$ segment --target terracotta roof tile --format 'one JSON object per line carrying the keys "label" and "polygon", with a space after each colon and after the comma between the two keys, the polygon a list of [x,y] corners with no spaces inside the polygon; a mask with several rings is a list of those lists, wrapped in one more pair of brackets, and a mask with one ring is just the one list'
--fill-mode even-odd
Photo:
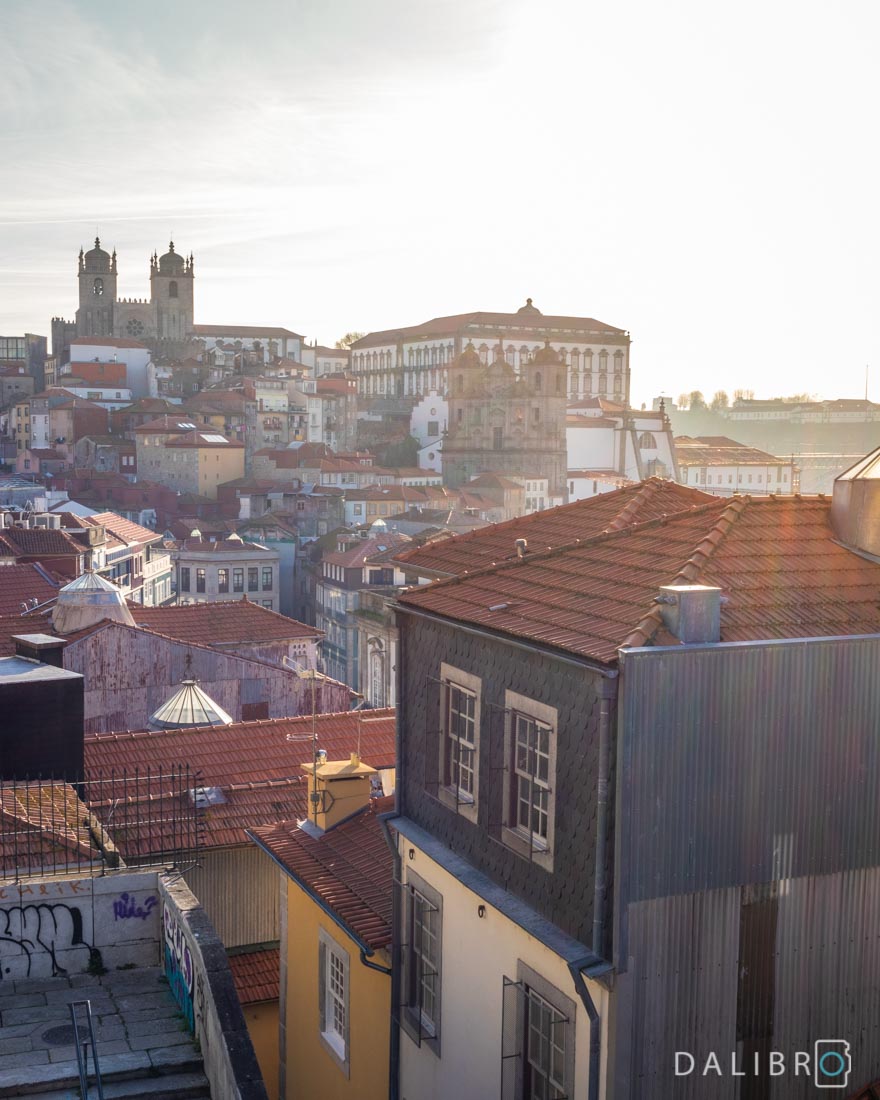
{"label": "terracotta roof tile", "polygon": [[[28,632],[24,624],[28,621],[21,618],[22,603],[35,598],[41,604],[54,599],[60,586],[49,572],[36,563],[0,566],[0,617],[18,619],[19,629],[13,633]],[[14,647],[10,646],[8,653],[14,652]],[[0,629],[0,635],[5,634],[4,630]]]}
{"label": "terracotta roof tile", "polygon": [[[204,811],[204,843],[208,848],[244,844],[246,828],[306,817],[308,810],[307,787],[301,764],[312,760],[312,717],[237,722],[230,725],[183,729],[87,735],[84,745],[85,770],[92,775],[166,769],[185,763],[199,778],[200,785],[220,787],[227,800]],[[317,745],[327,751],[329,759],[344,759],[357,750],[375,768],[384,769],[395,767],[395,710],[378,710],[316,715]],[[154,829],[149,838],[141,838],[154,852],[173,849],[175,839]],[[113,838],[125,854],[127,837],[117,809],[114,820]],[[156,797],[171,797],[154,791]]]}
{"label": "terracotta roof tile", "polygon": [[311,894],[330,907],[355,938],[373,950],[387,947],[391,941],[393,868],[391,852],[385,842],[377,814],[393,809],[393,799],[373,799],[368,809],[318,837],[306,833],[296,825],[289,823],[253,830],[254,838],[276,858],[293,878]]}
{"label": "terracotta roof tile", "polygon": [[87,547],[62,530],[42,528],[21,528],[11,527],[2,530],[2,540],[11,547],[16,556],[44,556],[48,558],[77,556],[85,554]]}
{"label": "terracotta roof tile", "polygon": [[737,498],[643,522],[617,527],[602,534],[541,553],[510,561],[405,593],[400,603],[573,652],[611,665],[620,646],[647,644],[657,633],[661,619],[652,602],[662,584],[679,582],[719,585],[728,599],[721,612],[721,641],[843,635],[880,632],[880,566],[836,544],[830,526],[830,500],[798,497]]}
{"label": "terracotta roof tile", "polygon": [[279,1000],[279,981],[280,951],[278,947],[260,950],[228,954],[229,966],[240,1002],[244,1005]]}
{"label": "terracotta roof tile", "polygon": [[616,521],[625,510],[627,522],[633,523],[680,511],[718,500],[708,494],[653,477],[645,482],[556,508],[533,513],[450,539],[439,540],[409,551],[401,552],[397,559],[408,570],[424,576],[452,576],[516,557],[515,541],[519,538],[527,538],[529,552],[532,553],[597,535]]}
{"label": "terracotta roof tile", "polygon": [[181,606],[147,607],[137,604],[130,604],[135,623],[139,626],[183,641],[211,645],[226,645],[241,642],[262,642],[321,637],[321,631],[245,599],[229,601]]}
{"label": "terracotta roof tile", "polygon": [[93,526],[102,526],[127,545],[140,544],[147,544],[159,541],[162,536],[156,532],[146,528],[111,511],[107,511],[94,514],[88,518]]}

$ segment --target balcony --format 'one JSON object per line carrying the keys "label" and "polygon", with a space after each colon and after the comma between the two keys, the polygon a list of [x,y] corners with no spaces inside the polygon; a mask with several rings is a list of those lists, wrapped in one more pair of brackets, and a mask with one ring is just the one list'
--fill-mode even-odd
{"label": "balcony", "polygon": [[169,553],[157,553],[151,555],[145,560],[143,570],[143,576],[144,580],[150,580],[165,573],[169,573],[171,569],[171,559]]}

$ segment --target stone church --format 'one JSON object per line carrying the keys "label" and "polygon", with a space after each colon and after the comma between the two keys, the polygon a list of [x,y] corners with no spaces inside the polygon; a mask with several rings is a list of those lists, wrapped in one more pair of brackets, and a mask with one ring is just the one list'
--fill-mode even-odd
{"label": "stone church", "polygon": [[454,489],[483,472],[549,479],[550,495],[565,498],[567,486],[566,414],[566,367],[558,352],[546,343],[516,371],[509,361],[502,341],[495,346],[492,362],[485,365],[471,342],[449,366],[448,427],[442,450],[443,483]]}
{"label": "stone church", "polygon": [[194,261],[191,253],[187,258],[178,253],[172,240],[167,252],[160,257],[154,253],[150,259],[150,299],[118,299],[117,294],[117,256],[101,248],[100,239],[96,238],[94,247],[87,252],[80,251],[78,271],[79,303],[74,322],[52,318],[53,351],[68,350],[71,338],[87,336],[124,338],[144,343],[157,355],[175,355],[182,351],[187,337],[193,330],[194,306]]}

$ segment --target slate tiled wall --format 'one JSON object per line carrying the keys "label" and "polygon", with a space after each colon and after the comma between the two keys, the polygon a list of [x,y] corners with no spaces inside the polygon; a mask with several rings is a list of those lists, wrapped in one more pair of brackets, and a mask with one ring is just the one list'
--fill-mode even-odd
{"label": "slate tiled wall", "polygon": [[[586,668],[581,670],[547,656],[532,656],[502,642],[488,641],[443,623],[400,614],[401,643],[400,665],[401,687],[399,722],[402,812],[492,879],[571,935],[590,945],[592,934],[595,863],[599,700],[600,675]],[[503,769],[503,705],[507,688],[558,710],[555,843],[553,871],[548,871],[503,845],[497,837],[504,787],[510,776]],[[438,800],[440,690],[437,682],[442,661],[482,678],[479,811],[476,825]],[[606,856],[608,898],[612,892],[609,851]]]}

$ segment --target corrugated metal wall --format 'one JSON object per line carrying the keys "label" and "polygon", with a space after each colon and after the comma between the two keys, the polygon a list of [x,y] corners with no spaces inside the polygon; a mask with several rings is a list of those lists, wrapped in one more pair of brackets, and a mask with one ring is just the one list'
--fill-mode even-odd
{"label": "corrugated metal wall", "polygon": [[227,948],[268,942],[278,940],[280,935],[279,897],[280,871],[264,852],[252,845],[240,848],[209,850],[202,853],[202,865],[187,872],[184,879],[206,911],[216,931]]}
{"label": "corrugated metal wall", "polygon": [[[681,1097],[685,1100],[787,1100],[814,1094],[812,1081],[789,1073],[772,1078],[763,1070],[760,1081],[730,1076],[731,1053],[748,1062],[780,1050],[791,1064],[795,1051],[811,1051],[817,1039],[844,1039],[852,1043],[851,1093],[880,1074],[880,637],[645,649],[625,652],[621,662],[618,722],[615,959],[620,969],[615,993],[615,1098]],[[714,1051],[722,1062],[726,1075],[674,1077],[675,1051],[690,1051],[699,1063]]]}

